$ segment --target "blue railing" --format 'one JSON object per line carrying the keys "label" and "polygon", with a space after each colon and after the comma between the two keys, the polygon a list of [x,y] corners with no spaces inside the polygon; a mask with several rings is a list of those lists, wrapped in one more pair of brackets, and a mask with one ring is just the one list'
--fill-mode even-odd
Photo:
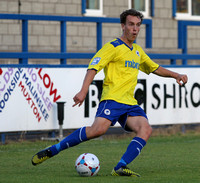
{"label": "blue railing", "polygon": [[[182,20],[178,21],[178,48],[182,49],[182,53],[186,55],[187,55],[188,50],[187,45],[188,45],[187,42],[187,27],[190,26],[200,26],[200,21],[189,21]],[[183,64],[187,64],[187,58],[185,58],[187,57],[183,58]],[[198,55],[197,58],[199,58]]]}
{"label": "blue railing", "polygon": [[177,4],[176,0],[172,0],[172,17],[175,18],[176,16],[176,8],[177,10],[176,2]]}
{"label": "blue railing", "polygon": [[[28,64],[28,59],[60,59],[60,64],[62,65],[66,65],[67,63],[66,59],[80,59],[91,58],[95,54],[93,53],[71,53],[67,52],[66,35],[67,29],[66,22],[92,22],[96,23],[96,30],[97,34],[96,39],[96,43],[97,52],[102,46],[102,23],[120,23],[120,22],[119,18],[115,18],[95,17],[78,17],[58,16],[36,15],[29,15],[7,14],[0,14],[0,19],[22,20],[22,52],[0,52],[0,58],[13,59],[19,59],[19,64],[23,65]],[[39,53],[29,52],[28,45],[28,24],[30,20],[33,21],[33,20],[38,21],[36,20],[45,21],[56,21],[60,22],[60,53]],[[146,19],[142,23],[146,25],[146,47],[151,49],[152,45],[152,20]]]}
{"label": "blue railing", "polygon": [[[19,64],[0,64],[0,67],[26,67],[24,66],[33,67],[37,67],[40,65],[32,65],[28,64],[28,59],[60,59],[60,65],[51,65],[43,64],[42,67],[68,67],[67,63],[67,59],[88,59],[92,58],[95,53],[72,53],[67,51],[66,37],[67,29],[67,22],[91,22],[96,23],[96,50],[98,51],[102,46],[102,23],[120,23],[119,18],[92,17],[55,16],[44,15],[40,15],[6,14],[0,14],[0,19],[22,20],[22,52],[0,52],[0,58],[7,59],[19,59]],[[55,21],[60,22],[60,52],[54,53],[33,52],[29,52],[28,36],[28,27],[29,21],[39,21]],[[187,32],[186,25],[200,25],[200,22],[192,24],[191,22],[183,21],[178,21],[178,33],[179,37],[178,38],[179,48],[183,49],[182,54],[157,54],[149,53],[148,55],[153,59],[167,59],[171,60],[171,65],[176,65],[176,60],[179,59],[183,60],[182,64],[187,66],[187,59],[191,59],[200,60],[200,55],[196,54],[197,55],[191,54],[187,54],[187,35],[185,38],[184,36]],[[146,34],[145,38],[146,48],[152,48],[152,19],[144,19],[143,24],[145,24]],[[77,65],[70,65],[70,67],[77,67]]]}

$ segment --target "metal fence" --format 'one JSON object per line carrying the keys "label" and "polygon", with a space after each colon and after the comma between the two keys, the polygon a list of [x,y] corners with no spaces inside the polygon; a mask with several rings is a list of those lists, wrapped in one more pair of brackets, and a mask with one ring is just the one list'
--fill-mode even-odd
{"label": "metal fence", "polygon": [[[102,46],[102,29],[103,23],[120,23],[120,18],[92,17],[59,16],[41,15],[27,15],[19,14],[21,15],[15,14],[0,14],[0,19],[18,20],[22,21],[22,52],[0,52],[0,58],[7,59],[19,59],[19,64],[0,64],[0,67],[61,67],[69,67],[67,64],[67,59],[88,59],[92,58],[95,53],[72,53],[67,51],[66,37],[67,31],[67,22],[91,22],[96,23],[96,44],[97,52]],[[39,21],[55,21],[60,22],[60,52],[58,53],[31,52],[29,52],[28,43],[28,27],[29,21]],[[182,66],[189,66],[186,59],[200,60],[200,54],[187,54],[187,26],[200,26],[200,21],[178,21],[178,31],[177,29],[178,37],[178,47],[182,49],[182,54],[170,54],[148,53],[151,59],[169,59],[172,66],[176,66],[176,60],[181,58],[182,62]],[[143,24],[145,24],[145,28],[146,34],[145,38],[146,48],[152,48],[152,19],[144,19]],[[46,64],[38,65],[28,63],[28,59],[60,59],[60,65],[50,65]],[[70,67],[79,67],[85,65],[70,65]]]}

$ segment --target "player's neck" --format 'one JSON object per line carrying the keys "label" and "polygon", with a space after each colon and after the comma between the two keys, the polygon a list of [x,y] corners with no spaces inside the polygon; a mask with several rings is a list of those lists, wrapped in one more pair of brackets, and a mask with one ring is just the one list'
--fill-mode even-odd
{"label": "player's neck", "polygon": [[127,38],[122,35],[120,38],[123,42],[125,42],[131,49],[132,47],[132,45],[134,41],[131,41],[127,39]]}

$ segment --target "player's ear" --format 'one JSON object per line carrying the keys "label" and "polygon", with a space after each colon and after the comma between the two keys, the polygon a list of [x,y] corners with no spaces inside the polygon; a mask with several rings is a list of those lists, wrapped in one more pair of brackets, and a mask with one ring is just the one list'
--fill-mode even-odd
{"label": "player's ear", "polygon": [[125,24],[121,23],[121,27],[123,32],[124,32],[125,26]]}

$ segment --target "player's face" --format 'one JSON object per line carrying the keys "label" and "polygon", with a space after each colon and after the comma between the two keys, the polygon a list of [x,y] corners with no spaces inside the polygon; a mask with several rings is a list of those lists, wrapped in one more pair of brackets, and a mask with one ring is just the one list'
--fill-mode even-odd
{"label": "player's face", "polygon": [[125,39],[126,38],[129,42],[133,42],[136,38],[140,30],[141,23],[141,19],[139,17],[128,15],[126,19],[126,23],[124,24],[122,24],[123,35]]}

